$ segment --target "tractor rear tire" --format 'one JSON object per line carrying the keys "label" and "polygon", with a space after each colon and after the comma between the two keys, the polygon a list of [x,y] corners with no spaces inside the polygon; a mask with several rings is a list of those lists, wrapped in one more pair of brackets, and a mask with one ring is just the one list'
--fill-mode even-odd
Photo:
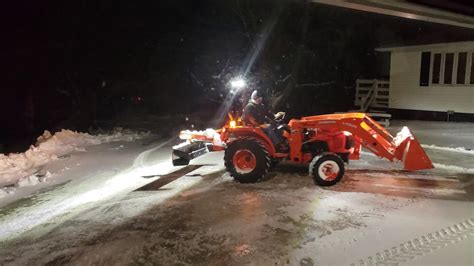
{"label": "tractor rear tire", "polygon": [[344,163],[340,156],[333,153],[325,152],[313,158],[309,168],[310,173],[313,177],[315,184],[321,186],[330,186],[334,185],[340,181],[344,175],[345,170]]}
{"label": "tractor rear tire", "polygon": [[267,174],[271,165],[271,157],[266,148],[261,142],[254,138],[239,138],[229,143],[225,151],[224,157],[224,161],[226,169],[237,182],[244,183],[253,183],[261,181]]}

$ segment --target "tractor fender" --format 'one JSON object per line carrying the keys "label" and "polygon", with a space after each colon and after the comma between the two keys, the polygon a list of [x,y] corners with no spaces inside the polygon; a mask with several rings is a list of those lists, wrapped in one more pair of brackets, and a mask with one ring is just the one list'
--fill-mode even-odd
{"label": "tractor fender", "polygon": [[272,157],[274,157],[276,153],[276,150],[273,144],[266,134],[259,128],[231,128],[233,129],[228,129],[225,133],[226,135],[223,139],[224,142],[229,143],[233,141],[234,139],[238,138],[251,137],[256,139],[262,143],[265,147]]}

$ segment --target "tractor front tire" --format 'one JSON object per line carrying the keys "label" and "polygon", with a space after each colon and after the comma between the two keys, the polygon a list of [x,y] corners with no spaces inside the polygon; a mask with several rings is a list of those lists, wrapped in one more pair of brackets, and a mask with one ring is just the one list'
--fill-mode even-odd
{"label": "tractor front tire", "polygon": [[310,175],[312,175],[315,183],[320,186],[330,186],[334,185],[340,181],[344,175],[345,169],[343,160],[337,154],[331,153],[326,152],[314,157],[309,167]]}
{"label": "tractor front tire", "polygon": [[225,151],[224,157],[224,161],[226,169],[235,180],[241,183],[253,183],[261,181],[265,177],[269,170],[271,165],[271,157],[266,148],[261,142],[254,138],[239,138],[229,143]]}

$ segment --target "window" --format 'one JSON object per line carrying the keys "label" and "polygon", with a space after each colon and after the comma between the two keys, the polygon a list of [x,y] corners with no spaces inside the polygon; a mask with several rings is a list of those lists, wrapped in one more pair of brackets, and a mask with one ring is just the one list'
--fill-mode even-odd
{"label": "window", "polygon": [[431,56],[431,52],[422,52],[421,56],[421,60],[420,79],[420,86],[428,86],[429,84],[429,73]]}
{"label": "window", "polygon": [[445,57],[444,77],[444,84],[452,84],[453,67],[454,59],[454,53],[447,53]]}
{"label": "window", "polygon": [[465,84],[466,69],[467,63],[467,52],[463,52],[458,54],[457,73],[456,80],[456,84]]}
{"label": "window", "polygon": [[[421,52],[420,79],[420,86],[441,85],[451,85],[455,86],[462,85],[467,85],[471,86],[474,85],[474,51],[461,51],[459,52],[439,52],[435,53],[431,52]],[[431,76],[426,77],[428,71]],[[429,81],[427,85],[426,79]]]}
{"label": "window", "polygon": [[474,53],[472,53],[471,56],[471,63],[470,78],[470,84],[474,84],[474,65],[473,67],[474,59]]}
{"label": "window", "polygon": [[439,84],[440,79],[441,61],[441,55],[439,52],[438,54],[434,54],[433,66],[432,79],[432,83],[435,84]]}

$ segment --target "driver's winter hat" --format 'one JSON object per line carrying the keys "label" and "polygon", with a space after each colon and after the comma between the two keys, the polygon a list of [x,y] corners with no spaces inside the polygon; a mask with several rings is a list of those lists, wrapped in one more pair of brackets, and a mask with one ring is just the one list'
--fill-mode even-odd
{"label": "driver's winter hat", "polygon": [[251,95],[251,99],[254,100],[259,99],[257,98],[262,98],[262,94],[257,90],[254,90]]}

